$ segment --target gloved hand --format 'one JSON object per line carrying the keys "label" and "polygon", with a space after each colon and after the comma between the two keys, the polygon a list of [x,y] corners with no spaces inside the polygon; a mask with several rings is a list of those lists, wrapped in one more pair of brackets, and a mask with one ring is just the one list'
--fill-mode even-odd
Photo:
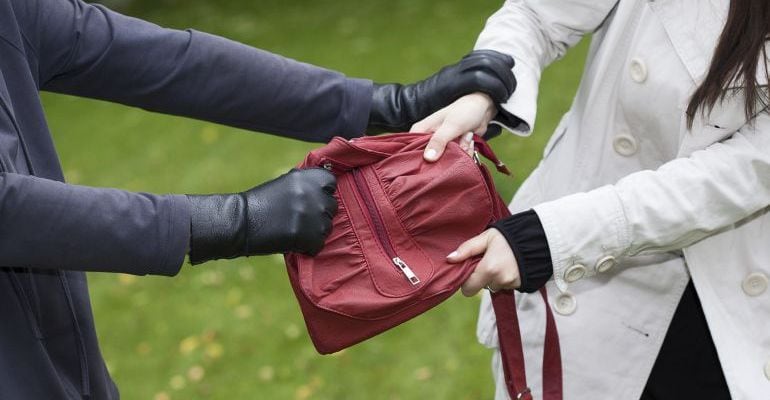
{"label": "gloved hand", "polygon": [[464,57],[457,63],[443,68],[435,74],[422,81],[408,85],[394,84],[374,84],[372,107],[369,118],[369,133],[390,132],[401,132],[409,130],[412,125],[440,109],[450,104],[461,96],[475,92],[481,92],[490,96],[496,104],[503,103],[511,96],[516,86],[516,81],[511,70],[514,65],[513,57],[492,50],[475,50]]}
{"label": "gloved hand", "polygon": [[196,264],[215,259],[288,252],[297,252],[313,255],[320,251],[331,229],[333,216],[337,213],[337,202],[333,195],[336,189],[336,178],[330,172],[320,168],[302,170],[294,169],[273,180],[241,193],[206,195],[188,195],[191,207],[190,263]]}

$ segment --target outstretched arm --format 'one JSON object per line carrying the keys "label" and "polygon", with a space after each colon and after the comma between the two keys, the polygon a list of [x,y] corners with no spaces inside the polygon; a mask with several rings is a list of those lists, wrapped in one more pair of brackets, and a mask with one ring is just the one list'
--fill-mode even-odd
{"label": "outstretched arm", "polygon": [[78,0],[12,0],[20,26],[37,55],[39,87],[45,90],[112,101],[160,112],[202,119],[247,129],[274,133],[303,140],[324,142],[334,135],[350,137],[361,135],[365,130],[371,105],[372,85],[371,81],[347,78],[340,73],[298,62],[223,38],[192,30],[183,31],[168,29]]}
{"label": "outstretched arm", "polygon": [[491,16],[477,40],[475,48],[494,50],[510,56],[516,61],[512,69],[517,82],[517,88],[510,97],[501,102],[492,103],[490,99],[474,95],[464,97],[413,126],[411,130],[434,133],[432,140],[426,147],[425,159],[432,162],[440,157],[447,143],[469,132],[484,133],[489,123],[503,125],[518,135],[526,136],[530,134],[534,125],[537,106],[538,88],[542,71],[555,60],[561,57],[585,35],[597,29],[611,12],[618,0],[507,0],[500,10]]}
{"label": "outstretched arm", "polygon": [[[569,282],[595,274],[604,263],[644,253],[653,253],[684,249],[708,237],[767,213],[770,202],[770,115],[763,113],[728,138],[690,155],[670,161],[653,171],[649,170],[632,173],[612,185],[607,185],[587,192],[577,193],[537,205],[532,210],[515,215],[494,225],[505,234],[514,252],[495,250],[487,241],[476,238],[463,245],[449,260],[460,262],[472,255],[487,251],[496,253],[478,274],[488,280],[471,285],[470,292],[486,285],[509,288],[517,286],[518,269],[527,270],[528,264],[551,265],[555,282],[560,289],[566,290]],[[522,230],[530,230],[527,254],[535,257],[527,260],[517,252],[516,239]],[[577,264],[586,266],[585,270],[571,277],[570,267]],[[523,214],[536,214],[537,218],[522,219]]]}
{"label": "outstretched arm", "polygon": [[217,259],[286,252],[317,253],[323,245],[337,207],[333,194],[336,189],[336,179],[328,171],[317,168],[292,171],[266,183],[240,193],[189,196],[177,195],[156,195],[74,185],[14,173],[0,173],[0,257],[0,265],[7,267],[30,267],[42,269],[56,269],[167,275],[176,275],[187,253],[194,264]]}

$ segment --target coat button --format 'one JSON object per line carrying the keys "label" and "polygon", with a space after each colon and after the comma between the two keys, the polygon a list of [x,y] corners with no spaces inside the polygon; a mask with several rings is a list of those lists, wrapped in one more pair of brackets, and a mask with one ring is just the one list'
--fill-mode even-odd
{"label": "coat button", "polygon": [[768,284],[768,277],[764,274],[760,272],[750,273],[742,282],[742,287],[745,293],[750,296],[758,296],[766,291]]}
{"label": "coat button", "polygon": [[581,264],[575,264],[568,268],[565,272],[564,277],[565,281],[571,283],[583,278],[586,272],[586,267]]}
{"label": "coat button", "polygon": [[571,294],[567,293],[562,293],[555,298],[554,303],[554,307],[557,313],[564,315],[570,315],[574,313],[576,309],[576,301],[575,297]]}
{"label": "coat button", "polygon": [[645,63],[639,58],[634,58],[630,60],[629,69],[629,73],[632,80],[637,83],[643,83],[647,78],[647,69]]}
{"label": "coat button", "polygon": [[770,380],[770,361],[769,361],[765,364],[764,371],[765,375],[768,380]]}
{"label": "coat button", "polygon": [[617,134],[613,139],[613,147],[616,152],[621,155],[626,157],[634,155],[638,149],[638,145],[637,141],[635,137],[629,134],[625,133]]}
{"label": "coat button", "polygon": [[596,264],[595,268],[597,272],[602,273],[606,272],[613,268],[617,264],[615,257],[611,256],[607,256],[600,259]]}

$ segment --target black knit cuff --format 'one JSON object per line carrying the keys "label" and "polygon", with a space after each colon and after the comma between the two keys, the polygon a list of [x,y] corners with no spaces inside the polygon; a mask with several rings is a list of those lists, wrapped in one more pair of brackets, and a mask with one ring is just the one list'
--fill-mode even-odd
{"label": "black knit cuff", "polygon": [[517,290],[521,292],[532,293],[543,287],[553,274],[553,266],[550,251],[544,229],[535,211],[531,209],[530,210],[516,214],[496,222],[490,225],[502,233],[508,242],[517,260],[521,282],[521,286]]}
{"label": "black knit cuff", "polygon": [[[523,124],[526,125],[524,121],[502,108],[501,104],[497,104],[497,114],[492,120],[512,129],[515,129]],[[502,131],[502,126],[495,124],[489,124],[486,131],[482,137],[488,141],[500,135]]]}

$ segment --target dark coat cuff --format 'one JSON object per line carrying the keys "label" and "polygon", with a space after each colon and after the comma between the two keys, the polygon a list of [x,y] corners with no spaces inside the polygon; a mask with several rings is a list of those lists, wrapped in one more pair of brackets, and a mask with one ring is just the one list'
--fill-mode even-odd
{"label": "dark coat cuff", "polygon": [[500,135],[502,131],[502,126],[509,127],[515,129],[523,124],[526,125],[526,122],[502,108],[500,104],[496,105],[498,111],[496,115],[492,120],[498,124],[492,124],[488,125],[487,130],[482,137],[486,140],[490,140]]}
{"label": "dark coat cuff", "polygon": [[521,282],[521,286],[517,290],[521,292],[532,293],[543,287],[553,274],[553,266],[550,251],[544,229],[535,211],[531,209],[530,210],[516,214],[496,222],[491,225],[502,233],[508,242],[517,260]]}

